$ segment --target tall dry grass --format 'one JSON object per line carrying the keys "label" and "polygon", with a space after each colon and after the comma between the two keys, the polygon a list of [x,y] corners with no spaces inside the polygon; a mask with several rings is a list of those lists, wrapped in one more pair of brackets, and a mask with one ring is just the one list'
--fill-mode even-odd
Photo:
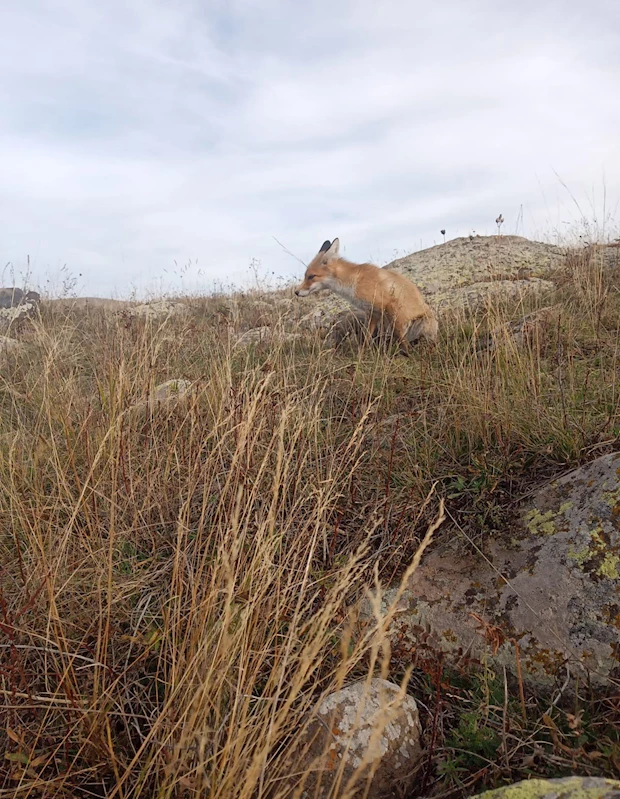
{"label": "tall dry grass", "polygon": [[[10,356],[0,375],[0,735],[6,734],[0,796],[251,797],[299,796],[305,771],[295,747],[320,698],[349,681],[380,673],[406,683],[410,671],[391,660],[386,631],[393,608],[365,628],[357,619],[357,603],[367,590],[403,576],[443,496],[451,516],[480,540],[509,524],[515,501],[539,480],[617,446],[620,430],[617,277],[598,260],[569,263],[554,296],[445,318],[439,346],[419,349],[409,360],[347,342],[336,352],[310,332],[303,339],[236,349],[230,334],[259,323],[269,297],[239,296],[233,305],[220,298],[190,301],[188,314],[152,321],[91,309],[44,308],[42,317],[18,332],[27,352]],[[181,399],[151,410],[141,403],[158,383],[173,377],[193,380],[193,389]],[[551,308],[516,339],[508,324],[543,306]],[[285,305],[269,312],[270,322],[284,326]],[[493,347],[480,351],[480,341],[493,330]],[[343,784],[333,786],[333,796],[345,795]]]}

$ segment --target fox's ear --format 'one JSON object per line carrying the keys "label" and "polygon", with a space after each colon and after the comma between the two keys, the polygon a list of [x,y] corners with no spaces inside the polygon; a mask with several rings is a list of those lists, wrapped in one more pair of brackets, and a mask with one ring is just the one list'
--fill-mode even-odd
{"label": "fox's ear", "polygon": [[326,240],[321,246],[319,253],[325,252],[329,250],[331,243],[329,240]]}
{"label": "fox's ear", "polygon": [[329,259],[336,259],[339,255],[339,239],[335,238],[332,242],[328,249],[326,250],[326,254]]}

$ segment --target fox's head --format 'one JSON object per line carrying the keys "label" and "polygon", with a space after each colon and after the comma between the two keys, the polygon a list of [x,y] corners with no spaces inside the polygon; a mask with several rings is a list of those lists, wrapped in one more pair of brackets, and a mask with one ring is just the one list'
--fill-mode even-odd
{"label": "fox's head", "polygon": [[329,283],[332,276],[332,263],[339,258],[339,241],[337,237],[331,242],[328,240],[324,242],[319,251],[307,267],[303,282],[295,292],[297,296],[305,297],[324,288],[329,288]]}

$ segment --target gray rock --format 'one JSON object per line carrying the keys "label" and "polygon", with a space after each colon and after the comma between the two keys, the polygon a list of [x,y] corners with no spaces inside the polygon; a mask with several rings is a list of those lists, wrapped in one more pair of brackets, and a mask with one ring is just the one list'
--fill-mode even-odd
{"label": "gray rock", "polygon": [[551,294],[555,287],[552,281],[536,278],[503,280],[481,282],[457,289],[451,291],[447,290],[444,297],[436,303],[439,308],[449,307],[456,309],[465,309],[474,311],[482,308],[487,304],[496,305],[498,301],[514,303],[531,296],[538,297]]}
{"label": "gray rock", "polygon": [[40,295],[34,291],[30,291],[25,293],[22,289],[15,287],[0,288],[0,309],[14,308],[24,303],[29,303],[36,306],[40,301]]}
{"label": "gray rock", "polygon": [[37,305],[31,302],[23,302],[22,304],[6,308],[0,308],[0,335],[2,335],[18,325],[23,320],[33,315],[36,311]]}
{"label": "gray rock", "polygon": [[475,799],[620,799],[620,782],[615,780],[593,777],[581,777],[575,775],[567,778],[551,779],[538,779],[524,780],[511,785],[484,792],[476,795]]}
{"label": "gray rock", "polygon": [[[588,675],[593,682],[602,683],[620,675],[620,452],[599,458],[542,488],[520,512],[520,522],[512,536],[484,542],[484,554],[463,551],[465,544],[455,538],[426,554],[403,596],[392,634],[404,636],[418,651],[427,649],[445,652],[452,661],[468,658],[479,661],[485,656],[490,664],[517,673],[517,650],[523,676],[539,687],[551,685],[557,675]],[[394,592],[387,591],[385,601],[390,603]]]}
{"label": "gray rock", "polygon": [[162,299],[126,308],[119,312],[123,315],[148,319],[152,320],[184,313],[188,310],[184,303]]}
{"label": "gray rock", "polygon": [[516,236],[475,236],[458,238],[395,260],[383,268],[398,271],[410,278],[423,291],[431,305],[439,309],[461,307],[477,308],[495,297],[518,298],[530,292],[543,293],[553,288],[553,283],[546,279],[565,264],[566,249]]}
{"label": "gray rock", "polygon": [[188,398],[189,393],[193,386],[192,382],[188,380],[180,378],[173,378],[155,387],[147,399],[136,402],[129,408],[129,412],[135,414],[144,411],[153,412],[161,408],[166,408],[178,403],[182,400]]}
{"label": "gray rock", "polygon": [[282,342],[291,342],[300,338],[302,334],[286,331],[281,329],[268,326],[262,326],[248,330],[240,335],[235,342],[235,346],[240,347],[246,347],[252,344],[263,343]]}
{"label": "gray rock", "polygon": [[386,795],[397,786],[408,788],[411,783],[411,775],[422,756],[421,731],[416,703],[410,695],[400,696],[399,686],[379,678],[373,678],[369,684],[358,682],[328,696],[322,701],[299,746],[303,753],[296,762],[297,774],[311,770],[311,776],[304,786],[307,796],[332,796],[340,793],[331,793],[337,784],[342,791],[349,780],[361,788],[369,782],[366,796],[372,799]]}
{"label": "gray rock", "polygon": [[130,301],[111,298],[93,297],[77,297],[73,298],[62,298],[50,300],[45,303],[54,308],[64,310],[87,310],[114,311],[125,308],[132,307],[132,303]]}

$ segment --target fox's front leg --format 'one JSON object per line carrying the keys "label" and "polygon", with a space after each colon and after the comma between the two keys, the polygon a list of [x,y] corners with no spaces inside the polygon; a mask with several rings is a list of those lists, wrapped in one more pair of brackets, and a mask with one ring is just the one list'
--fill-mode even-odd
{"label": "fox's front leg", "polygon": [[371,311],[370,316],[368,321],[367,334],[368,341],[371,342],[376,332],[380,319],[380,314],[375,311]]}
{"label": "fox's front leg", "polygon": [[409,327],[409,323],[403,323],[398,320],[395,320],[394,325],[394,331],[399,343],[399,353],[408,356],[411,351],[411,347],[407,337]]}

